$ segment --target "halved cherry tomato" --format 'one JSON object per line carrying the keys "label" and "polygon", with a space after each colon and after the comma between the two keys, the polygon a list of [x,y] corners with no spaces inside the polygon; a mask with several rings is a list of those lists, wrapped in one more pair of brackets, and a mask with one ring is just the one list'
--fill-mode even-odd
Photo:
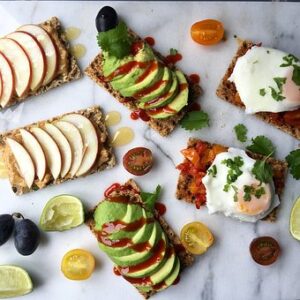
{"label": "halved cherry tomato", "polygon": [[207,19],[193,24],[191,28],[191,36],[194,41],[200,44],[205,45],[213,45],[219,43],[222,39],[224,35],[224,29],[223,25],[220,21],[212,19]]}
{"label": "halved cherry tomato", "polygon": [[208,248],[213,244],[214,240],[214,238],[210,230],[203,224],[199,222],[193,222],[187,224],[182,228],[180,236],[181,241],[184,246],[187,250],[193,254],[198,255],[202,254],[207,251]]}
{"label": "halved cherry tomato", "polygon": [[153,165],[153,156],[151,151],[147,148],[142,147],[138,147],[130,150],[124,155],[123,160],[123,164],[125,169],[130,173],[134,175],[139,176],[143,175],[149,172],[151,169]]}
{"label": "halved cherry tomato", "polygon": [[81,249],[75,249],[70,251],[65,254],[62,260],[61,267],[61,269],[63,273],[68,279],[75,280],[85,280],[89,278],[93,272],[94,270],[95,264],[95,260],[92,254],[89,252],[85,250]]}

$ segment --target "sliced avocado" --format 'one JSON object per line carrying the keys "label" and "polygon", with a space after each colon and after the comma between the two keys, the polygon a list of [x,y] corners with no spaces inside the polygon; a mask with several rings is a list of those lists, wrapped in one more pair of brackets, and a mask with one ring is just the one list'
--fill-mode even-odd
{"label": "sliced avocado", "polygon": [[155,63],[156,67],[156,68],[149,73],[148,72],[148,68],[144,69],[144,72],[147,72],[147,76],[141,81],[137,83],[135,83],[124,88],[119,91],[122,96],[127,97],[136,97],[137,94],[141,91],[159,81],[162,79],[164,68],[156,59],[153,63]]}
{"label": "sliced avocado", "polygon": [[103,224],[117,220],[122,220],[126,214],[128,208],[128,204],[118,203],[105,200],[100,203],[97,207],[93,215],[95,223],[95,230],[101,230]]}
{"label": "sliced avocado", "polygon": [[176,75],[178,79],[180,88],[179,87],[179,92],[172,102],[167,105],[166,110],[163,110],[163,106],[161,112],[157,113],[154,114],[150,113],[149,114],[152,118],[161,119],[173,116],[175,114],[176,114],[181,111],[183,107],[187,105],[188,101],[189,89],[187,81],[183,73],[182,72],[177,70]]}
{"label": "sliced avocado", "polygon": [[[170,88],[173,82],[173,78],[171,70],[167,67],[164,67],[163,75],[161,81],[158,82],[154,84],[152,88],[151,87],[150,85],[149,90],[146,89],[141,91],[144,95],[138,99],[140,103],[141,102],[147,102],[157,98],[165,94]],[[154,86],[160,84],[156,87]],[[153,87],[155,87],[155,89],[153,89]]]}
{"label": "sliced avocado", "polygon": [[169,276],[164,280],[165,284],[162,288],[157,291],[159,291],[163,290],[171,286],[175,281],[178,278],[180,270],[180,261],[178,257],[176,255],[176,257],[173,269]]}
{"label": "sliced avocado", "polygon": [[[132,266],[143,262],[149,258],[152,254],[151,249],[146,251],[140,252],[136,252],[132,254],[118,257],[109,255],[113,262],[117,264],[119,266],[124,266],[124,267],[128,266]],[[149,243],[154,246],[155,246],[157,242],[161,239],[162,235],[162,231],[161,227],[158,222],[155,222],[154,224],[152,233],[149,239]]]}
{"label": "sliced avocado", "polygon": [[147,110],[147,109],[151,109],[167,105],[168,104],[173,101],[173,99],[177,96],[178,92],[178,85],[179,85],[177,77],[175,73],[173,72],[171,72],[172,76],[172,83],[168,90],[163,94],[155,99],[150,101],[146,103],[138,103],[138,106],[139,108]]}

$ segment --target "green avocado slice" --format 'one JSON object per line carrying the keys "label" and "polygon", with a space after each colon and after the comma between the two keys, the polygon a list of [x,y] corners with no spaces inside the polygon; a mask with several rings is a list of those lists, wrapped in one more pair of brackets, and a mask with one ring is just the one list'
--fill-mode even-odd
{"label": "green avocado slice", "polygon": [[173,100],[176,96],[178,93],[178,85],[179,85],[177,77],[175,73],[173,72],[171,72],[172,79],[171,83],[172,82],[168,90],[166,90],[164,94],[162,94],[155,99],[152,100],[148,102],[144,103],[139,102],[138,105],[139,108],[147,110],[147,109],[151,109],[167,105],[168,104],[173,101]]}
{"label": "green avocado slice", "polygon": [[143,103],[146,102],[150,101],[165,94],[170,88],[172,84],[173,80],[172,72],[171,71],[168,67],[164,67],[163,75],[161,81],[156,82],[152,87],[150,85],[149,89],[145,88],[147,89],[141,91],[142,96],[138,98],[138,101]]}
{"label": "green avocado slice", "polygon": [[177,70],[176,75],[178,79],[180,88],[179,87],[179,92],[172,102],[167,105],[166,106],[166,110],[164,110],[162,106],[161,111],[162,112],[156,113],[158,112],[152,113],[148,111],[149,116],[153,118],[160,119],[170,117],[176,114],[181,111],[183,107],[187,105],[188,101],[189,91],[189,87],[186,79],[183,73],[182,72]]}
{"label": "green avocado slice", "polygon": [[175,281],[178,277],[180,270],[180,261],[178,257],[176,255],[176,258],[173,269],[169,276],[163,281],[165,281],[165,285],[160,289],[157,291],[159,291],[163,290],[171,286]]}
{"label": "green avocado slice", "polygon": [[164,68],[157,60],[154,60],[150,67],[154,66],[154,70],[152,70],[149,74],[148,72],[148,68],[144,69],[144,72],[148,73],[147,74],[147,76],[141,81],[137,83],[135,83],[124,88],[119,91],[122,96],[127,97],[137,97],[136,95],[141,91],[146,88],[154,84],[162,79]]}

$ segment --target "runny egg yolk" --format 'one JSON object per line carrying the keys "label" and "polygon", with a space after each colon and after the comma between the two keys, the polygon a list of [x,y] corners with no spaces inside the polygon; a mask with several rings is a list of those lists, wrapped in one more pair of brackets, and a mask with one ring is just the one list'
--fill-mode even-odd
{"label": "runny egg yolk", "polygon": [[255,193],[251,193],[251,199],[247,200],[245,200],[245,195],[244,188],[238,190],[237,195],[237,208],[242,214],[251,215],[257,215],[266,211],[267,211],[270,206],[271,201],[272,199],[272,195],[271,191],[270,186],[269,184],[264,184],[260,186],[257,184],[252,184],[251,186],[256,190],[260,188],[264,188],[264,193],[260,196],[255,196]]}
{"label": "runny egg yolk", "polygon": [[293,74],[292,69],[287,75],[285,84],[282,86],[283,95],[287,100],[289,102],[295,104],[299,104],[300,106],[300,87],[294,83],[294,82],[292,79]]}

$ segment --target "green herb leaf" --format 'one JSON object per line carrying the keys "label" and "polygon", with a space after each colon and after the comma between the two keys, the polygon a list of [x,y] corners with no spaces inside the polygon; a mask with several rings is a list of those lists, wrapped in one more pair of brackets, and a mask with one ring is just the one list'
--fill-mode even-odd
{"label": "green herb leaf", "polygon": [[252,139],[252,144],[248,146],[247,145],[247,150],[267,156],[273,156],[275,152],[276,149],[275,148],[271,141],[266,137],[261,135],[262,136],[257,136],[256,138]]}
{"label": "green herb leaf", "polygon": [[97,36],[98,44],[101,48],[103,51],[107,51],[109,54],[118,58],[122,58],[130,53],[132,40],[129,35],[127,27],[125,23],[124,22],[120,22],[117,26],[117,27],[112,29],[105,32],[100,32]]}
{"label": "green herb leaf", "polygon": [[253,194],[255,190],[253,186],[245,185],[244,188],[244,195],[243,197],[245,201],[251,201],[251,195]]}
{"label": "green herb leaf", "polygon": [[296,149],[298,150],[291,151],[289,155],[286,158],[286,160],[290,169],[290,172],[293,177],[294,178],[298,180],[300,179],[300,149]]}
{"label": "green herb leaf", "polygon": [[232,183],[236,181],[239,176],[242,175],[242,171],[240,169],[241,166],[243,166],[244,162],[242,158],[243,157],[237,156],[232,159],[231,158],[223,160],[221,163],[225,165],[229,168],[227,175],[227,182],[224,187],[223,190],[226,192],[228,192],[230,187]]}
{"label": "green herb leaf", "polygon": [[296,85],[300,86],[300,66],[296,65],[293,65],[294,69],[293,72],[292,79]]}
{"label": "green herb leaf", "polygon": [[287,67],[292,65],[294,61],[295,62],[298,62],[299,60],[298,58],[291,54],[287,54],[289,55],[283,57],[284,63],[279,66],[282,67]]}
{"label": "green herb leaf", "polygon": [[252,170],[253,175],[254,173],[255,178],[261,182],[268,183],[272,180],[273,175],[273,171],[271,167],[266,161],[266,159],[262,161],[260,160],[258,160],[256,161]]}
{"label": "green herb leaf", "polygon": [[178,52],[178,50],[173,48],[170,48],[170,55],[176,55]]}
{"label": "green herb leaf", "polygon": [[146,207],[151,211],[155,210],[154,209],[155,202],[156,202],[160,194],[161,190],[161,186],[159,185],[158,185],[154,193],[142,192],[141,193],[141,197]]}
{"label": "green herb leaf", "polygon": [[262,198],[260,197],[266,193],[266,192],[264,188],[265,187],[261,187],[255,191],[255,197],[259,199]]}
{"label": "green herb leaf", "polygon": [[285,99],[285,97],[280,94],[280,91],[276,91],[273,87],[269,86],[269,87],[271,90],[271,94],[272,98],[276,101],[281,101]]}
{"label": "green herb leaf", "polygon": [[217,169],[216,165],[213,165],[212,167],[208,169],[208,174],[215,178],[217,174]]}
{"label": "green herb leaf", "polygon": [[244,124],[239,124],[235,126],[234,129],[237,139],[241,142],[246,142],[247,140],[247,134],[248,130]]}
{"label": "green herb leaf", "polygon": [[183,128],[187,130],[197,130],[209,126],[209,118],[208,114],[202,111],[190,111],[192,112],[188,112],[181,121],[180,123],[182,128]]}
{"label": "green herb leaf", "polygon": [[237,202],[238,200],[238,188],[234,185],[232,185],[232,187],[234,190],[234,202]]}
{"label": "green herb leaf", "polygon": [[276,77],[272,79],[275,81],[275,82],[279,90],[281,91],[282,89],[283,84],[287,83],[286,82],[286,78],[284,77]]}
{"label": "green herb leaf", "polygon": [[261,96],[265,96],[266,94],[266,92],[264,88],[263,88],[259,90],[259,93]]}

